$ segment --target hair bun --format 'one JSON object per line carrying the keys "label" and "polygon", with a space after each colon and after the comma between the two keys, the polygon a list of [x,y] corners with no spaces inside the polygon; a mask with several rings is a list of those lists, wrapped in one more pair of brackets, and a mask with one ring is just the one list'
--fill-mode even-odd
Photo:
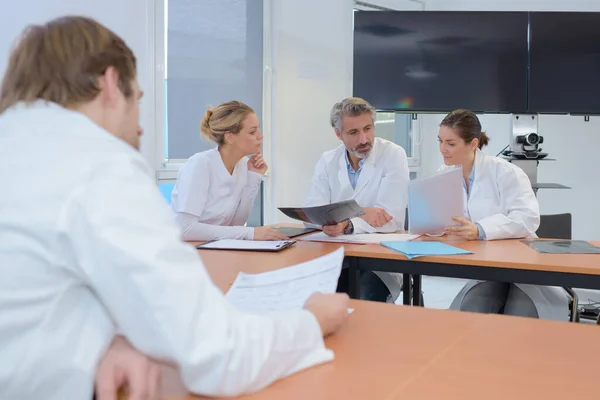
{"label": "hair bun", "polygon": [[214,110],[210,109],[205,112],[205,113],[201,121],[200,128],[201,134],[202,134],[209,139],[212,140],[213,137],[212,137],[210,125],[210,119],[213,115],[213,111]]}
{"label": "hair bun", "polygon": [[483,147],[488,145],[490,140],[489,136],[487,136],[486,132],[484,132],[482,131],[480,135],[479,142],[479,146],[478,144],[479,149],[482,149]]}

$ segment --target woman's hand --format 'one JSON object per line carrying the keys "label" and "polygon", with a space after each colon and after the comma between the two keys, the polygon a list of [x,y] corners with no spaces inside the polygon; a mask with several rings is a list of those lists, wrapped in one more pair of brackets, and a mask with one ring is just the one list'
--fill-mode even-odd
{"label": "woman's hand", "polygon": [[254,227],[254,235],[253,239],[261,241],[270,241],[289,240],[289,238],[277,230],[273,228],[266,226],[261,227]]}
{"label": "woman's hand", "polygon": [[458,222],[462,225],[458,226],[452,226],[445,228],[445,233],[455,235],[468,240],[479,240],[479,230],[477,226],[472,222],[464,218],[454,217],[452,220]]}
{"label": "woman's hand", "polygon": [[268,166],[263,157],[261,154],[256,154],[249,158],[248,163],[248,170],[264,175],[268,169]]}

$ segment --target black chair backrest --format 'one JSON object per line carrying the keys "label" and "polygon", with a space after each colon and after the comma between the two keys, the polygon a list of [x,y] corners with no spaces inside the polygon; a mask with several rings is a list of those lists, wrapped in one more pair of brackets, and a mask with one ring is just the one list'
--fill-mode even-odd
{"label": "black chair backrest", "polygon": [[408,217],[409,219],[408,212],[408,208],[406,208],[405,211],[405,212],[404,231],[408,231],[409,227],[409,222]]}
{"label": "black chair backrest", "polygon": [[539,238],[556,239],[565,239],[569,240],[572,239],[572,215],[568,212],[563,214],[541,215],[540,220],[540,225],[536,233]]}

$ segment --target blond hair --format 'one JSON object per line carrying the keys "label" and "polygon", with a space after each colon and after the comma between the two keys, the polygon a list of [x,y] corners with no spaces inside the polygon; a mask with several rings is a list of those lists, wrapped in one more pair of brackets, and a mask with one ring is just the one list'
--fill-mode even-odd
{"label": "blond hair", "polygon": [[243,121],[249,114],[253,114],[254,110],[247,105],[239,101],[231,101],[220,105],[218,107],[207,110],[202,118],[200,130],[203,135],[220,146],[225,145],[225,134],[229,132],[235,134],[239,133],[243,127]]}
{"label": "blond hair", "polygon": [[93,100],[99,93],[98,77],[104,73],[108,67],[114,67],[119,75],[119,89],[129,99],[134,93],[132,84],[136,76],[136,59],[132,51],[120,37],[93,19],[77,16],[67,16],[52,20],[45,24],[28,26],[23,32],[10,56],[0,89],[0,113],[20,102],[31,102],[40,99],[66,106],[70,106]]}

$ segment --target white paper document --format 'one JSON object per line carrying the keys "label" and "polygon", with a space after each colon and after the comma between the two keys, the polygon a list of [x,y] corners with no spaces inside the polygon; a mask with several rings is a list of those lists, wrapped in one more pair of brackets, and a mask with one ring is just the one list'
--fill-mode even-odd
{"label": "white paper document", "polygon": [[322,232],[312,234],[298,239],[298,240],[309,241],[317,241],[330,242],[347,243],[370,244],[378,244],[384,241],[410,241],[419,237],[421,235],[400,233],[380,234],[362,234],[340,235],[335,237],[331,237]]}
{"label": "white paper document", "polygon": [[426,234],[443,232],[446,227],[459,224],[451,219],[455,217],[466,217],[465,212],[466,200],[463,185],[463,176],[462,167],[455,167],[442,171],[430,177],[411,180],[408,185],[408,209],[409,233]]}
{"label": "white paper document", "polygon": [[238,309],[247,312],[259,314],[282,311],[302,309],[307,299],[315,292],[328,293],[335,293],[342,266],[344,255],[344,249],[340,248],[334,252],[322,257],[297,265],[273,271],[257,274],[239,273],[231,288],[226,294],[226,298]]}

